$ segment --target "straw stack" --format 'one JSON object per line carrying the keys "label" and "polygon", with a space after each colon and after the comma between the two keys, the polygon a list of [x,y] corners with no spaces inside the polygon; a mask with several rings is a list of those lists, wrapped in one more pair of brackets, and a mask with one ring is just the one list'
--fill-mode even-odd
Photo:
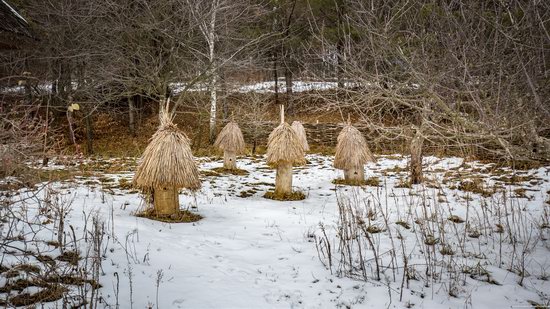
{"label": "straw stack", "polygon": [[277,169],[276,178],[275,194],[279,195],[283,195],[292,193],[292,165],[305,165],[304,150],[303,145],[296,133],[288,123],[284,122],[284,109],[281,104],[281,124],[274,129],[269,136],[268,140],[267,159],[267,163],[268,165]]}
{"label": "straw stack", "polygon": [[302,144],[304,151],[306,152],[310,150],[309,147],[307,139],[307,137],[305,129],[300,121],[293,121],[292,126]]}
{"label": "straw stack", "polygon": [[344,170],[345,181],[356,182],[364,182],[364,164],[368,162],[374,162],[374,158],[368,147],[364,137],[360,131],[348,122],[341,131],[337,139],[337,144],[334,165],[335,168]]}
{"label": "straw stack", "polygon": [[161,124],[156,132],[152,137],[142,156],[133,180],[134,186],[144,191],[154,193],[154,204],[155,210],[158,215],[170,215],[179,212],[179,203],[178,188],[186,188],[192,190],[198,190],[201,186],[198,170],[190,147],[189,140],[186,135],[177,128],[166,112],[161,117]]}
{"label": "straw stack", "polygon": [[236,155],[244,152],[245,148],[245,144],[243,135],[237,123],[233,121],[231,121],[224,127],[218,136],[214,144],[214,146],[219,148],[224,151],[224,168],[229,169],[237,169],[236,160]]}

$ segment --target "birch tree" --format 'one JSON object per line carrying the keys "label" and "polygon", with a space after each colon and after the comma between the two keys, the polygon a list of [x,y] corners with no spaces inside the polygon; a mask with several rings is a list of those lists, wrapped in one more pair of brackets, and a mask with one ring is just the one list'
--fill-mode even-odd
{"label": "birch tree", "polygon": [[[219,82],[221,70],[228,67],[241,67],[246,60],[246,52],[254,49],[270,35],[264,34],[252,36],[247,32],[249,25],[252,25],[265,14],[261,5],[256,4],[247,0],[235,1],[227,0],[199,1],[187,0],[193,20],[198,24],[204,47],[204,51],[199,48],[194,49],[195,57],[201,59],[205,69],[198,81],[199,85],[203,80],[209,94],[209,139],[210,143],[214,142],[216,135],[218,104],[220,86]],[[179,104],[174,106],[177,108]]]}
{"label": "birch tree", "polygon": [[208,48],[208,65],[209,69],[208,72],[209,82],[210,104],[209,131],[209,139],[210,143],[214,143],[216,132],[217,108],[218,74],[215,63],[216,25],[216,16],[220,8],[220,0],[212,0],[210,11],[207,18],[201,26],[201,31],[206,41]]}

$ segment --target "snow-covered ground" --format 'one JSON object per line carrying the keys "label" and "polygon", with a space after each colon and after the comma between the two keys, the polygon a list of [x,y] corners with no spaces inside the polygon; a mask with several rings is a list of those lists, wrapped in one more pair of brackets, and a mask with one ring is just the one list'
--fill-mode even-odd
{"label": "snow-covered ground", "polygon": [[[75,238],[82,239],[85,229],[89,231],[94,217],[105,223],[104,257],[99,280],[102,300],[97,307],[144,308],[150,305],[154,308],[505,308],[530,307],[533,303],[548,304],[550,287],[550,263],[548,214],[549,166],[516,174],[509,170],[475,162],[464,162],[459,158],[425,157],[426,185],[406,188],[406,158],[399,156],[384,156],[366,166],[367,177],[379,177],[380,186],[355,187],[334,185],[330,181],[343,175],[332,167],[332,157],[309,155],[307,167],[295,168],[294,187],[306,194],[306,200],[289,202],[272,201],[261,197],[274,183],[275,172],[267,168],[263,158],[242,158],[238,165],[250,173],[245,176],[223,175],[203,176],[203,189],[195,195],[180,194],[180,205],[205,217],[196,223],[169,224],[136,217],[134,213],[144,206],[139,193],[117,186],[132,178],[132,163],[122,167],[116,173],[108,172],[51,184],[39,191],[23,192],[11,199],[15,201],[35,194],[43,200],[44,195],[58,192],[56,199],[70,205],[65,224],[74,228]],[[365,242],[365,247],[348,255],[339,251],[341,239],[337,237],[340,224],[339,205],[351,208],[371,226],[378,226],[383,231],[371,234],[374,250]],[[45,206],[31,198],[15,204],[13,209],[31,219]],[[482,179],[486,189],[496,189],[498,193],[485,197],[460,187],[465,179]],[[34,238],[46,240],[56,239],[57,223],[53,220]],[[28,257],[11,256],[3,248],[2,266],[30,261]],[[220,160],[201,159],[200,170],[205,171],[221,166]],[[367,268],[346,270],[346,264],[358,265],[360,251]],[[57,255],[57,249],[38,244],[35,249]],[[88,252],[92,242],[79,241],[79,252]],[[378,254],[381,278],[376,278],[374,251]],[[331,244],[331,267],[325,254],[327,242]],[[134,160],[113,160],[108,166],[125,164]],[[440,254],[444,246],[451,247],[453,254]],[[453,214],[465,223],[455,223],[448,220]],[[28,235],[28,226],[18,228],[21,235]],[[428,236],[433,236],[436,244],[426,244]],[[9,280],[0,274],[0,287]],[[74,232],[65,227],[69,240]],[[8,227],[4,224],[0,235],[4,236]],[[409,228],[394,223],[399,221],[409,224]],[[522,272],[525,278],[520,284]]]}
{"label": "snow-covered ground", "polygon": [[[245,93],[253,92],[258,93],[275,93],[275,81],[266,81],[264,82],[259,82],[248,84],[233,84],[235,85],[228,84],[227,87],[229,92]],[[334,89],[338,88],[338,83],[330,81],[307,81],[295,80],[292,84],[292,92],[320,91]],[[177,94],[185,90],[185,83],[173,83],[171,86],[172,91]],[[203,84],[199,84],[191,87],[186,91],[208,91],[208,86]],[[280,79],[277,84],[278,92],[283,93],[287,92],[286,83],[284,79]],[[351,82],[345,82],[343,87],[353,87],[357,85],[357,83]]]}
{"label": "snow-covered ground", "polygon": [[[247,84],[228,84],[226,89],[230,92],[245,93],[253,92],[260,93],[275,93],[275,81],[267,81],[265,82],[258,82]],[[337,82],[325,81],[304,81],[298,80],[293,82],[293,92],[318,91],[328,90],[337,88],[338,86]],[[178,94],[183,91],[196,92],[203,92],[208,91],[208,86],[204,84],[197,84],[186,89],[187,84],[182,82],[178,82],[176,83],[171,83],[170,88],[174,94]],[[25,86],[18,85],[20,86],[0,87],[0,93],[13,94],[17,93],[21,94],[25,92]],[[50,93],[52,89],[51,83],[42,83],[37,85],[35,89],[38,91],[46,93]],[[278,81],[278,90],[281,94],[286,92],[286,84],[284,79]],[[353,87],[357,85],[357,83],[351,82],[345,82],[344,87]],[[72,88],[74,89],[78,89],[78,84],[73,81]]]}

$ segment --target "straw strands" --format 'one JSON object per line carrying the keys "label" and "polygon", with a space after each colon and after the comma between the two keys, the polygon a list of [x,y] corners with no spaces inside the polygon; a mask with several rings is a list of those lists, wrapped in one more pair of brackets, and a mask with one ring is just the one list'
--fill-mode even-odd
{"label": "straw strands", "polygon": [[374,158],[368,147],[365,139],[361,132],[353,126],[348,124],[344,126],[337,139],[337,144],[334,165],[335,168],[345,170],[360,168],[362,168],[365,163],[370,161],[374,163]]}
{"label": "straw strands", "polygon": [[296,133],[299,139],[302,144],[304,151],[306,151],[306,152],[310,150],[309,147],[305,130],[301,122],[297,121],[293,121],[292,125],[291,125],[294,130]]}
{"label": "straw strands", "polygon": [[282,163],[289,163],[293,165],[305,165],[304,150],[303,146],[296,133],[288,123],[283,122],[271,132],[268,139],[267,160],[267,164],[270,166],[275,167]]}
{"label": "straw strands", "polygon": [[245,149],[245,144],[243,135],[237,123],[232,121],[225,126],[219,134],[214,144],[214,146],[226,151],[239,154],[243,153]]}
{"label": "straw strands", "polygon": [[187,188],[193,190],[199,189],[201,185],[199,174],[189,143],[188,137],[175,126],[171,121],[167,114],[161,117],[161,124],[158,130],[152,137],[142,156],[141,160],[133,180],[134,186],[143,190],[148,190],[166,187]]}

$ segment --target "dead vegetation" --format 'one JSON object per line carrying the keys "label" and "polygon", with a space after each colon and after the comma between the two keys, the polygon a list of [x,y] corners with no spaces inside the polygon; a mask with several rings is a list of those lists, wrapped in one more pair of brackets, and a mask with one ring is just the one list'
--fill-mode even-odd
{"label": "dead vegetation", "polygon": [[332,180],[332,183],[336,185],[360,186],[368,186],[377,187],[381,186],[381,182],[379,178],[372,176],[374,177],[369,177],[363,180],[349,179],[348,180],[341,178],[339,178]]}
{"label": "dead vegetation", "polygon": [[[14,212],[12,206],[19,200],[8,197],[0,197],[0,213],[4,221],[0,234],[0,251],[3,255],[0,265],[0,281],[5,282],[0,288],[0,305],[8,307],[37,306],[55,302],[60,306],[73,307],[98,301],[99,280],[102,257],[105,253],[105,225],[99,218],[89,214],[90,224],[78,232],[64,220],[71,210],[72,200],[47,185],[43,185],[40,196],[31,194],[31,199],[39,199],[41,207],[36,216],[29,216],[28,210]],[[10,257],[11,261],[21,262],[8,264],[6,257]],[[41,238],[49,233],[53,239]],[[84,252],[79,252],[78,247],[87,248]],[[19,235],[14,238],[8,235]]]}
{"label": "dead vegetation", "polygon": [[483,179],[479,178],[474,178],[472,179],[468,179],[464,180],[459,183],[458,189],[462,191],[474,193],[478,194],[484,197],[489,197],[495,193],[495,189],[488,189]]}
{"label": "dead vegetation", "polygon": [[209,171],[211,171],[217,173],[218,175],[223,174],[228,174],[241,176],[245,176],[249,174],[249,173],[247,170],[236,168],[229,169],[224,167],[217,167],[219,168],[214,168]]}
{"label": "dead vegetation", "polygon": [[274,191],[267,191],[264,195],[265,198],[280,201],[295,201],[304,200],[306,197],[304,193],[300,191],[294,191],[290,193],[280,194],[278,194]]}
{"label": "dead vegetation", "polygon": [[[537,177],[508,170],[493,169],[497,174],[480,175],[485,167],[469,163],[460,167],[460,177],[456,175],[457,169],[445,178],[443,170],[435,171],[430,175],[433,185],[428,180],[424,186],[411,186],[403,175],[386,173],[382,169],[374,170],[374,174],[384,176],[381,180],[377,175],[367,179],[363,185],[380,188],[360,188],[374,196],[370,202],[362,202],[362,212],[355,212],[358,233],[363,233],[359,239],[366,241],[362,246],[378,256],[378,265],[382,278],[384,272],[388,275],[394,270],[390,264],[398,265],[399,255],[388,262],[385,256],[394,254],[400,250],[395,248],[391,253],[377,252],[380,241],[392,233],[396,248],[399,246],[400,237],[416,237],[423,250],[434,256],[429,258],[430,275],[419,274],[420,270],[416,269],[416,274],[409,273],[405,276],[415,276],[420,282],[428,282],[432,288],[444,282],[441,276],[451,275],[431,263],[440,258],[451,259],[458,264],[453,269],[471,266],[460,259],[464,254],[479,256],[484,253],[479,251],[469,252],[464,250],[466,241],[493,242],[497,243],[497,235],[504,237],[503,244],[509,240],[510,228],[515,229],[512,224],[506,223],[504,213],[498,214],[497,206],[491,204],[504,197],[513,201],[520,199],[531,198],[530,190],[537,190],[529,185]],[[59,272],[55,280],[44,277],[44,266],[53,267],[57,265],[80,267],[87,258],[87,253],[66,245],[70,242],[55,240],[42,241],[53,249],[63,248],[63,252],[56,251],[52,254],[35,254],[34,259],[39,267],[34,267],[32,263],[23,264],[17,267],[13,265],[0,265],[0,276],[16,282],[27,274],[42,276],[46,283],[66,289],[65,294],[71,293],[71,286],[83,285],[90,289],[100,289],[93,279],[72,275],[65,277]],[[445,209],[455,197],[457,201],[461,196],[446,189],[453,186],[457,189],[468,193],[469,201],[460,199],[461,205],[474,204],[486,198],[486,205],[479,209],[470,206],[472,211],[488,211],[479,213],[466,215]],[[253,177],[256,181],[249,180],[229,189],[230,195],[245,198],[252,197],[273,184]],[[391,198],[404,203],[397,206],[402,212],[399,218],[386,217],[384,205],[379,205],[378,199],[383,200],[378,191],[390,190],[397,187],[405,189],[389,194]],[[123,189],[128,183],[128,174],[121,178],[116,175],[98,173],[93,176],[93,185],[117,186]],[[151,218],[168,223],[183,222],[192,222],[201,218],[192,218],[195,214],[191,212],[186,219],[184,215],[174,218]],[[376,260],[366,253],[364,267],[370,270],[369,278],[376,278]],[[274,191],[269,191],[265,197],[290,201],[304,199],[304,193],[290,196],[275,196]],[[530,276],[526,271],[521,271],[521,262],[504,260],[518,276]],[[224,177],[223,169],[206,170],[211,173],[208,180],[215,185],[219,180],[213,177]],[[548,220],[541,219],[536,222],[537,230],[546,231],[549,225]],[[490,283],[493,279],[484,275],[471,275],[472,280]],[[482,222],[495,215],[502,216],[499,223],[489,220],[491,227]],[[312,164],[324,164],[327,160],[312,155]],[[358,264],[353,266],[353,277],[358,278],[362,272]],[[494,190],[499,194],[484,195],[483,190]],[[521,258],[520,245],[518,241],[515,256]],[[514,181],[505,187],[500,184],[503,180]],[[34,291],[29,294],[21,294],[28,298],[35,299]],[[77,183],[83,183],[83,177],[71,180]],[[47,216],[42,221],[52,220],[56,221],[55,217]],[[409,196],[410,202],[403,201],[403,195]],[[423,206],[422,210],[416,207],[425,203],[430,205]],[[355,188],[336,189],[348,190],[352,193]],[[21,240],[15,235],[8,239]],[[18,285],[30,284],[19,280]],[[252,158],[258,163],[262,158]],[[306,176],[308,171],[299,171]],[[366,235],[369,235],[373,250]],[[460,291],[449,292],[458,295]],[[438,213],[434,213],[434,209],[440,209]],[[443,184],[443,179],[447,179],[447,183]],[[523,234],[516,237],[528,237]],[[458,284],[455,280],[451,285]]]}
{"label": "dead vegetation", "polygon": [[158,221],[170,223],[190,223],[198,221],[204,218],[200,215],[187,210],[179,210],[174,214],[159,214],[155,212],[154,208],[148,208],[147,210],[140,212],[135,215],[138,217],[145,218]]}
{"label": "dead vegetation", "polygon": [[[483,182],[466,182],[461,189],[480,196],[471,200],[462,200],[457,196],[457,204],[452,207],[441,204],[431,198],[440,189],[416,188],[420,193],[413,195],[392,196],[392,202],[396,204],[389,207],[379,202],[390,188],[384,188],[371,194],[365,194],[360,190],[352,190],[345,194],[341,190],[337,190],[339,222],[333,227],[321,224],[316,235],[316,241],[319,258],[332,273],[360,280],[373,281],[384,280],[392,288],[446,291],[452,297],[468,297],[467,290],[460,288],[479,282],[501,286],[487,269],[488,265],[506,272],[521,286],[526,278],[533,280],[546,273],[539,267],[527,264],[534,259],[535,248],[542,250],[549,236],[546,230],[550,219],[550,207],[545,207],[536,219],[518,207],[525,191],[520,188],[511,188],[501,194],[484,196]],[[408,259],[414,255],[421,263],[413,264]],[[468,211],[459,214],[453,213],[456,208]],[[379,251],[382,244],[385,252]],[[400,299],[405,295],[399,292]]]}

